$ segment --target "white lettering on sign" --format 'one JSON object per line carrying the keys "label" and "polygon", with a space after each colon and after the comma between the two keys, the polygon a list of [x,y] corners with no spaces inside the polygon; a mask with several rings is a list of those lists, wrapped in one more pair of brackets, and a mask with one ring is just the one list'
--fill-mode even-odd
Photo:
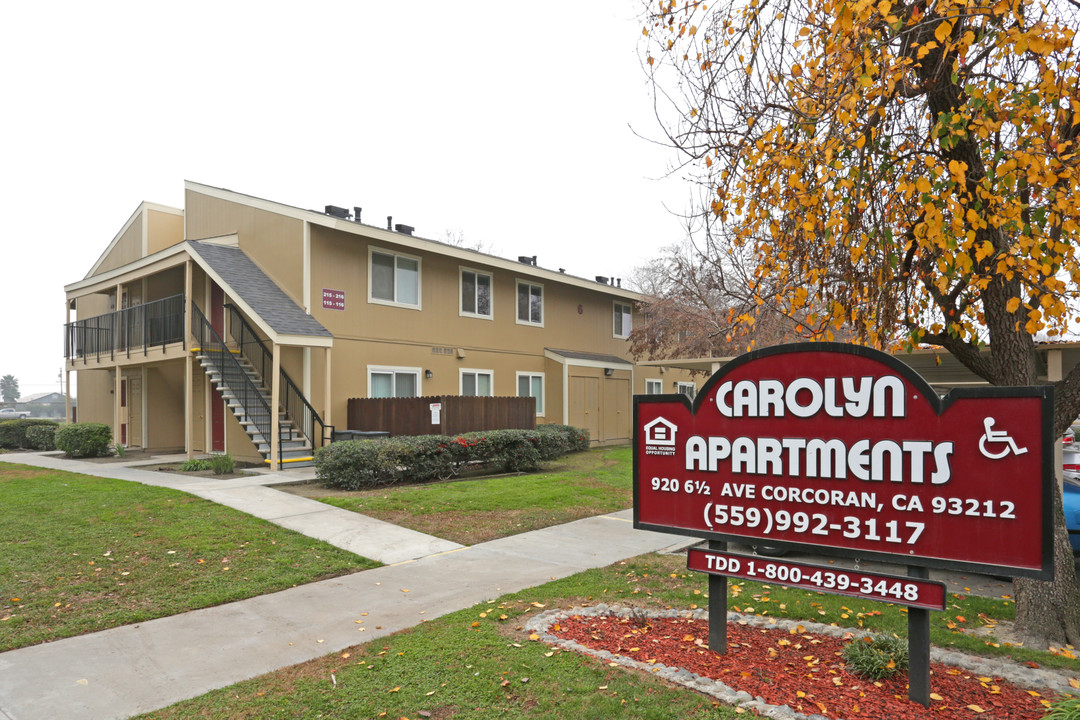
{"label": "white lettering on sign", "polygon": [[903,381],[898,376],[883,376],[878,378],[868,377],[824,378],[822,382],[807,378],[797,379],[786,385],[778,380],[754,380],[726,381],[720,384],[715,396],[717,410],[725,417],[783,417],[788,414],[801,418],[811,417],[823,410],[828,416],[861,418],[869,415],[876,418],[905,416],[905,390]]}
{"label": "white lettering on sign", "polygon": [[851,477],[865,481],[881,481],[941,484],[947,483],[951,476],[950,458],[955,447],[952,441],[936,443],[930,441],[858,440],[850,445],[839,439],[770,438],[739,437],[732,439],[720,436],[691,436],[685,444],[686,470],[716,472],[722,470],[735,474],[840,479]]}

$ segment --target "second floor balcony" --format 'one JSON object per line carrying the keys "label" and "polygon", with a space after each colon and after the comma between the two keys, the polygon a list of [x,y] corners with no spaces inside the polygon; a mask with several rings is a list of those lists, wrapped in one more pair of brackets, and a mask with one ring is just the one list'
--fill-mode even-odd
{"label": "second floor balcony", "polygon": [[167,345],[184,342],[185,323],[184,318],[185,301],[183,293],[172,296],[65,324],[65,357],[70,363],[77,360],[90,361],[112,360],[121,357],[130,357],[134,353],[146,354],[151,348],[158,347],[165,349]]}

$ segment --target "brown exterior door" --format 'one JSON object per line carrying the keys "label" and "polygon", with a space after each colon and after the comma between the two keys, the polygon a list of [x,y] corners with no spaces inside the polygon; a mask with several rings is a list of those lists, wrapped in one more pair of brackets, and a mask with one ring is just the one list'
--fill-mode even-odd
{"label": "brown exterior door", "polygon": [[570,409],[568,416],[569,423],[574,426],[588,429],[591,441],[600,442],[600,416],[598,379],[593,377],[570,377],[569,399]]}
{"label": "brown exterior door", "polygon": [[119,421],[120,435],[119,442],[123,445],[127,446],[127,438],[129,414],[127,401],[128,379],[121,377],[120,388],[120,423]]}
{"label": "brown exterior door", "polygon": [[[225,429],[224,400],[217,388],[208,383],[210,390],[211,452],[225,452]],[[210,318],[211,325],[220,338],[224,341],[225,337],[224,320],[224,295],[222,290],[217,284],[212,282],[211,287]]]}
{"label": "brown exterior door", "polygon": [[629,380],[618,378],[605,378],[603,382],[604,386],[603,419],[603,440],[607,442],[615,440],[630,439],[630,422],[629,403],[630,399]]}

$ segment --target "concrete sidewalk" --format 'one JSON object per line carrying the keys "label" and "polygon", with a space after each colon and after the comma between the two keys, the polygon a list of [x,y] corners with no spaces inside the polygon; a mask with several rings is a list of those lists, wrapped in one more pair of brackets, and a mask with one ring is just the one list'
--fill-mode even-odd
{"label": "concrete sidewalk", "polygon": [[40,454],[0,455],[0,462],[15,462],[182,489],[390,565],[238,602],[0,654],[0,720],[102,719],[128,717],[274,670],[366,642],[498,596],[640,554],[687,544],[670,535],[633,530],[630,510],[601,516],[466,547],[265,487],[269,483],[304,479],[302,470],[236,480],[193,478],[112,464],[72,461]]}

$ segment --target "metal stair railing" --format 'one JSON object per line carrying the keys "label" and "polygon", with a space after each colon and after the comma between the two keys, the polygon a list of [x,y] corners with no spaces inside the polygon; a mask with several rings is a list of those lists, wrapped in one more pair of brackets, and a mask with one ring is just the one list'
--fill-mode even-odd
{"label": "metal stair railing", "polygon": [[[224,381],[244,409],[245,413],[268,444],[272,436],[272,420],[271,409],[259,388],[250,377],[198,307],[192,304],[193,321],[191,329],[202,352],[215,352],[221,357],[220,370]],[[283,425],[279,423],[278,466],[280,470],[283,462]]]}
{"label": "metal stair railing", "polygon": [[[334,426],[325,423],[286,372],[280,368],[280,401],[286,416],[309,441],[313,450],[333,441]],[[225,304],[229,317],[229,333],[238,346],[242,354],[256,369],[265,384],[272,373],[273,355],[252,327],[232,304]]]}

